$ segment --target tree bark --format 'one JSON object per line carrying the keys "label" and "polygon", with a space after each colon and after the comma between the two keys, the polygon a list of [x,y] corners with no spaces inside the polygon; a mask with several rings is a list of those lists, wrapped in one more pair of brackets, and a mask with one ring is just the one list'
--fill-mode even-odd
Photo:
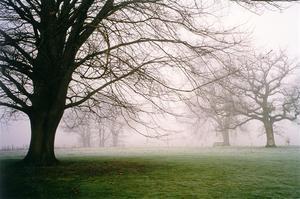
{"label": "tree bark", "polygon": [[265,121],[264,124],[266,135],[267,140],[266,147],[276,147],[275,142],[274,136],[273,127],[272,123],[269,121]]}
{"label": "tree bark", "polygon": [[32,105],[29,113],[28,114],[31,126],[31,139],[28,152],[24,159],[25,164],[38,165],[51,165],[59,163],[55,156],[54,149],[55,136],[57,128],[64,112],[67,92],[69,83],[71,80],[71,74],[67,69],[73,65],[73,59],[74,55],[71,53],[69,59],[62,59],[56,44],[58,42],[50,35],[52,29],[49,29],[49,33],[46,34],[45,38],[41,44],[37,57],[34,62],[36,70],[34,70],[32,75],[34,76],[33,85]]}
{"label": "tree bark", "polygon": [[46,166],[55,164],[59,163],[55,156],[54,149],[55,136],[57,128],[63,115],[69,80],[61,77],[55,78],[52,76],[47,77],[49,78],[40,79],[34,82],[34,86],[35,92],[33,96],[33,101],[31,110],[28,115],[30,120],[31,128],[31,139],[29,149],[27,154],[24,159],[25,164]]}
{"label": "tree bark", "polygon": [[64,111],[55,111],[51,110],[52,113],[48,113],[42,112],[36,113],[30,116],[31,130],[31,139],[29,149],[27,154],[24,159],[25,164],[44,166],[49,165],[54,165],[58,163],[58,161],[55,156],[54,149],[55,136],[58,125]]}

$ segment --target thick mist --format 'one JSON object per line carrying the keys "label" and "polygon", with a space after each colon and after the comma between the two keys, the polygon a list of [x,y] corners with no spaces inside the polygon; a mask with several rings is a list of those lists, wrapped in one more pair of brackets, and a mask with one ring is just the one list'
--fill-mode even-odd
{"label": "thick mist", "polygon": [[[262,14],[252,14],[243,10],[243,8],[237,6],[233,6],[227,11],[233,13],[227,17],[225,12],[225,20],[229,25],[238,24],[242,24],[240,29],[250,32],[251,43],[255,45],[258,49],[285,49],[292,58],[300,56],[299,48],[300,46],[300,23],[298,19],[300,18],[300,5],[298,4],[281,11],[266,11]],[[171,116],[163,116],[159,118],[159,125],[164,129],[168,129],[165,133],[166,135],[159,138],[146,137],[136,132],[131,128],[125,125],[122,130],[122,134],[120,138],[118,146],[123,147],[165,146],[200,147],[212,146],[214,142],[221,140],[221,137],[214,130],[211,123],[198,123],[195,121],[178,118]],[[2,122],[0,128],[0,148],[11,147],[27,147],[30,140],[30,130],[29,121],[25,118],[18,120],[13,120],[6,122]],[[230,130],[231,145],[236,146],[265,146],[265,138],[262,127],[258,122],[251,122],[241,128],[234,130]],[[300,125],[295,122],[283,121],[278,124],[276,128],[277,133],[275,137],[277,145],[300,145]],[[78,135],[74,133],[66,131],[61,123],[56,136],[56,147],[81,147]],[[93,140],[90,146],[98,146],[97,140]],[[179,107],[181,113],[189,110]],[[112,146],[112,142],[108,141],[105,146]],[[146,129],[140,131],[147,131]]]}

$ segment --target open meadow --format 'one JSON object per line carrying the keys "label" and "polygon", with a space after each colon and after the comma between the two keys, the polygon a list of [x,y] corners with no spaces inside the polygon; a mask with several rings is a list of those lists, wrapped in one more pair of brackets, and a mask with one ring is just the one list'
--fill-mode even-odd
{"label": "open meadow", "polygon": [[256,148],[245,147],[237,148],[226,148],[221,148],[117,148],[95,149],[57,149],[57,156],[61,162],[58,166],[38,168],[25,166],[18,163],[24,151],[12,152],[1,152],[1,198],[254,198],[300,198],[300,147]]}

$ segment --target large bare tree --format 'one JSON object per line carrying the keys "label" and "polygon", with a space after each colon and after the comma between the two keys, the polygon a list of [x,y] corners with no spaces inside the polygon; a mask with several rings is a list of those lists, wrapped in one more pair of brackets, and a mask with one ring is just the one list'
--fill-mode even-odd
{"label": "large bare tree", "polygon": [[[191,80],[192,75],[191,64],[194,57],[208,57],[219,58],[218,53],[228,53],[227,49],[240,42],[231,37],[228,30],[220,29],[213,29],[212,25],[215,21],[210,8],[215,2],[190,1],[157,0],[23,0],[0,0],[0,42],[1,46],[0,57],[0,67],[1,71],[0,82],[0,106],[6,110],[16,110],[24,113],[29,117],[31,125],[31,139],[28,153],[25,158],[25,162],[36,164],[52,164],[57,162],[54,152],[55,133],[59,123],[66,109],[80,106],[88,108],[101,105],[100,97],[116,101],[124,107],[129,106],[123,94],[129,92],[140,94],[149,99],[149,93],[140,91],[150,90],[155,97],[164,95],[163,91],[171,88],[163,77],[167,72],[180,73]],[[197,38],[197,42],[182,36],[187,34],[189,38]],[[191,86],[198,87],[197,83],[190,81]],[[118,98],[112,97],[111,93],[117,92]],[[154,90],[153,83],[162,88]]]}
{"label": "large bare tree", "polygon": [[266,147],[275,147],[274,130],[274,124],[283,120],[288,120],[292,121],[296,120],[300,113],[300,108],[299,104],[300,98],[300,92],[299,87],[295,82],[295,72],[299,72],[299,64],[289,60],[288,56],[283,52],[276,53],[271,51],[269,53],[257,55],[246,58],[246,56],[236,63],[236,67],[240,68],[239,72],[233,74],[230,79],[226,80],[231,83],[223,84],[223,88],[230,92],[231,100],[227,101],[233,109],[236,114],[240,115],[240,118],[231,127],[235,128],[248,122],[254,120],[261,122],[264,126],[266,138]]}

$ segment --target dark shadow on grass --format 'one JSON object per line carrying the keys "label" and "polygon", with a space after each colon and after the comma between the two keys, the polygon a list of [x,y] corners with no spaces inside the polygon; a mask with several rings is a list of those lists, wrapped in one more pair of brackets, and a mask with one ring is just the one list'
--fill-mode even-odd
{"label": "dark shadow on grass", "polygon": [[86,181],[92,181],[96,179],[101,179],[106,177],[104,176],[121,176],[125,175],[145,173],[154,169],[159,165],[149,164],[136,161],[118,160],[107,160],[99,158],[92,158],[87,160],[62,160],[59,165],[43,167],[25,165],[19,160],[0,160],[1,168],[0,166],[1,177],[0,198],[4,199],[7,198],[70,198],[83,197],[80,192],[80,183]]}

